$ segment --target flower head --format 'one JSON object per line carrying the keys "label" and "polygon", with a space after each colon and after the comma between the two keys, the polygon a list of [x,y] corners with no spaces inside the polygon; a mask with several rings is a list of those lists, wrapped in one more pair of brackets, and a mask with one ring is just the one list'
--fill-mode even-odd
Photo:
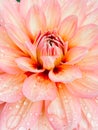
{"label": "flower head", "polygon": [[98,69],[98,4],[98,0],[21,0],[19,3],[14,0],[1,0],[0,3],[0,130],[97,130],[98,128]]}

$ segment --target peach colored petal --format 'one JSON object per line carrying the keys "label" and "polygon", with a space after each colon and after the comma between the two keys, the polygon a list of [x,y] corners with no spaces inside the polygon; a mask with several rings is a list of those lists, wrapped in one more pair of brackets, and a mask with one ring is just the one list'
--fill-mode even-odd
{"label": "peach colored petal", "polygon": [[[84,19],[86,10],[86,6],[85,1],[87,0],[66,0],[68,1],[65,0],[62,7],[62,19],[63,19],[71,15],[76,15],[78,18],[78,24],[81,24]],[[81,13],[81,18],[80,16]]]}
{"label": "peach colored petal", "polygon": [[77,17],[73,15],[72,15],[68,17],[63,20],[60,25],[59,30],[59,34],[62,38],[64,41],[69,40],[71,37],[72,39],[72,37],[76,31],[77,25]]}
{"label": "peach colored petal", "polygon": [[54,130],[50,124],[45,114],[45,112],[42,112],[44,113],[40,113],[42,114],[40,115],[38,120],[35,124],[30,130]]}
{"label": "peach colored petal", "polygon": [[38,69],[37,63],[32,59],[25,57],[19,57],[21,58],[16,58],[16,60],[15,60],[20,69],[22,69],[24,71],[28,71],[36,73],[42,72],[45,70],[43,69]]}
{"label": "peach colored petal", "polygon": [[80,99],[81,107],[81,109],[86,118],[86,120],[87,120],[89,124],[89,128],[87,129],[96,130],[98,129],[98,115],[97,117],[98,113],[98,103],[96,99]]}
{"label": "peach colored petal", "polygon": [[47,0],[44,2],[44,6],[42,6],[44,12],[46,17],[47,27],[48,30],[53,30],[51,31],[55,30],[58,25],[60,21],[61,15],[61,11],[60,6],[58,2],[58,0]]}
{"label": "peach colored petal", "polygon": [[80,97],[90,98],[98,96],[98,72],[92,71],[85,71],[87,72],[83,72],[83,78],[76,80],[71,83],[66,84],[66,85],[70,92],[74,94],[75,95],[79,96]]}
{"label": "peach colored petal", "polygon": [[53,100],[56,96],[57,92],[55,83],[49,80],[47,76],[43,74],[33,74],[24,81],[23,90],[24,95],[32,101],[47,100]]}
{"label": "peach colored petal", "polygon": [[90,25],[86,25],[82,27],[78,30],[76,34],[72,39],[69,44],[69,47],[79,46],[88,47],[86,48],[91,48],[96,40],[97,40],[98,36],[98,26],[93,24],[88,24]]}
{"label": "peach colored petal", "polygon": [[88,14],[83,22],[83,25],[92,24],[93,24],[93,23],[98,25],[98,8],[92,12]]}
{"label": "peach colored petal", "polygon": [[46,21],[45,16],[43,12],[40,7],[36,5],[37,6],[33,6],[28,13],[27,17],[26,20],[27,18],[26,24],[27,22],[27,27],[30,32],[34,37],[38,35],[39,32],[44,32],[46,28],[45,29],[46,25]]}
{"label": "peach colored petal", "polygon": [[31,129],[37,120],[39,116],[42,109],[42,102],[36,102],[34,103],[30,101],[27,99],[24,98],[18,102],[14,103],[7,103],[4,108],[1,114],[0,123],[0,130],[21,130],[23,128],[26,130],[30,129],[29,128]]}
{"label": "peach colored petal", "polygon": [[18,28],[15,26],[10,24],[6,24],[5,27],[8,33],[8,34],[13,41],[13,43],[21,49],[24,53],[28,53],[28,50],[25,44],[25,42],[29,42],[30,40],[28,36],[26,35],[24,31],[19,28]]}
{"label": "peach colored petal", "polygon": [[70,82],[76,79],[81,78],[82,75],[80,70],[78,70],[80,69],[75,66],[67,65],[62,65],[60,66],[59,67],[55,69],[50,71],[49,73],[49,77],[52,81],[57,82],[61,82],[65,83]]}
{"label": "peach colored petal", "polygon": [[75,64],[80,61],[82,60],[80,59],[83,59],[88,52],[88,49],[84,47],[74,47],[70,49],[69,48],[69,52],[68,50],[65,56],[65,60],[66,64]]}
{"label": "peach colored petal", "polygon": [[98,0],[87,0],[87,13],[89,13],[93,11],[97,8],[98,8]]}
{"label": "peach colored petal", "polygon": [[14,75],[4,74],[0,74],[0,99],[1,101],[10,102],[14,102],[18,100],[23,97],[22,90],[21,92],[22,88],[23,82],[26,77],[26,76],[22,74]]}
{"label": "peach colored petal", "polygon": [[79,122],[81,117],[80,108],[79,102],[78,102],[76,98],[69,94],[70,93],[66,90],[65,85],[61,84],[58,84],[59,94],[57,98],[49,103],[47,106],[47,116],[50,123],[53,127],[56,130],[70,129],[71,130],[77,127],[77,125]]}
{"label": "peach colored petal", "polygon": [[17,50],[13,48],[7,47],[0,45],[0,67],[2,71],[3,69],[3,71],[11,74],[15,74],[21,72],[19,68],[18,68],[16,63],[14,62],[15,58],[18,58],[19,56],[23,56],[24,54],[18,50]]}

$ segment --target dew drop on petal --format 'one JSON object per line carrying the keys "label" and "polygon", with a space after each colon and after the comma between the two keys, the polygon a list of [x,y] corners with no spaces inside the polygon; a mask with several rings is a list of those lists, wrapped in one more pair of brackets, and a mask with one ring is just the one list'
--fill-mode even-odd
{"label": "dew drop on petal", "polygon": [[14,115],[10,117],[9,118],[7,122],[7,127],[10,128],[14,128],[19,124],[20,120],[21,117],[19,116],[14,116]]}

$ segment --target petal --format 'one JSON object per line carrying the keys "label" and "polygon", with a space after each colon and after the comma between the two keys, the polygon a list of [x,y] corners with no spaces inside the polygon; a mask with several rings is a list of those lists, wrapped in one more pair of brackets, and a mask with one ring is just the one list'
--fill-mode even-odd
{"label": "petal", "polygon": [[69,50],[66,54],[65,57],[66,64],[74,64],[78,62],[85,57],[85,56],[88,52],[88,49],[84,47],[74,47],[70,49]]}
{"label": "petal", "polygon": [[81,107],[81,109],[83,113],[84,114],[87,121],[88,121],[89,127],[88,129],[95,130],[97,130],[98,128],[98,115],[97,117],[98,113],[98,102],[95,102],[98,100],[94,99],[80,99]]}
{"label": "petal", "polygon": [[97,9],[87,15],[83,23],[83,25],[92,24],[97,24],[98,26],[98,7]]}
{"label": "petal", "polygon": [[21,92],[22,88],[23,82],[26,77],[26,76],[22,74],[14,75],[4,74],[0,74],[0,99],[1,101],[10,102],[14,102],[18,100],[23,97],[22,90]]}
{"label": "petal", "polygon": [[42,102],[36,102],[34,103],[30,101],[27,99],[24,98],[18,102],[14,103],[7,103],[4,108],[1,114],[0,123],[0,130],[21,130],[23,128],[27,130],[30,128],[31,129],[37,120],[42,109]]}
{"label": "petal", "polygon": [[64,41],[69,40],[71,37],[72,39],[72,37],[74,34],[76,30],[77,26],[77,17],[73,15],[74,16],[70,16],[64,19],[61,23],[59,29],[59,34],[62,38]]}
{"label": "petal", "polygon": [[[76,15],[78,18],[78,24],[81,24],[84,19],[86,10],[86,4],[85,0],[66,0],[68,1],[65,0],[63,4],[62,11],[62,19],[63,19],[71,15]],[[81,13],[81,18],[80,16]]]}
{"label": "petal", "polygon": [[97,25],[90,24],[85,26],[84,26],[79,29],[76,34],[72,39],[69,44],[69,47],[80,46],[87,47],[88,48],[92,47],[93,43],[94,45],[95,40],[97,40],[98,36],[98,29]]}
{"label": "petal", "polygon": [[45,30],[46,25],[46,21],[45,16],[42,10],[41,8],[40,10],[40,6],[39,8],[36,4],[36,6],[33,6],[28,13],[27,17],[26,20],[27,18],[26,24],[27,22],[27,27],[30,32],[34,37],[38,35],[39,32],[44,32]]}
{"label": "petal", "polygon": [[36,73],[42,72],[45,70],[43,69],[39,69],[37,63],[32,59],[25,57],[21,57],[19,58],[18,58],[15,60],[20,69],[22,69],[24,71],[28,71]]}
{"label": "petal", "polygon": [[34,74],[32,75],[26,79],[24,83],[23,90],[24,95],[32,101],[47,100],[53,100],[56,96],[57,92],[56,87],[54,82],[50,81],[46,75],[44,74]]}
{"label": "petal", "polygon": [[47,27],[48,30],[53,30],[51,31],[55,30],[55,29],[58,25],[60,21],[61,15],[61,11],[60,6],[58,2],[58,0],[46,0],[44,4],[44,6],[42,6],[44,12],[46,17]]}
{"label": "petal", "polygon": [[94,72],[97,70],[93,71],[89,71],[83,72],[83,78],[76,80],[71,83],[66,84],[66,85],[70,92],[71,92],[75,95],[79,96],[80,97],[92,98],[93,97],[98,96],[98,72]]}
{"label": "petal", "polygon": [[18,47],[25,53],[29,52],[28,51],[26,46],[25,43],[26,42],[30,41],[28,37],[25,33],[24,31],[19,28],[18,28],[15,26],[8,24],[6,24],[5,27],[8,33],[8,34],[13,41],[14,44]]}
{"label": "petal", "polygon": [[49,73],[49,77],[52,81],[57,82],[61,82],[65,83],[70,82],[76,79],[81,78],[82,74],[81,76],[81,72],[77,67],[69,65],[61,65],[63,66],[59,66],[59,67],[55,69],[50,71]]}
{"label": "petal", "polygon": [[87,1],[87,12],[89,13],[96,9],[97,7],[98,9],[98,0],[90,0],[92,1],[88,0]]}
{"label": "petal", "polygon": [[23,53],[18,50],[17,50],[13,48],[7,47],[0,45],[0,67],[2,71],[12,74],[15,74],[21,72],[21,71],[18,67],[14,60],[16,60],[14,59],[24,55]]}
{"label": "petal", "polygon": [[[60,130],[67,129],[65,130],[69,129],[71,130],[76,127],[79,121],[80,121],[80,116],[81,118],[80,113],[81,115],[80,110],[80,106],[76,98],[75,98],[68,93],[65,87],[65,85],[61,84],[60,84],[57,86],[61,88],[57,88],[59,89],[59,93],[57,98],[54,100],[46,104],[46,110],[48,119],[50,123],[55,130]],[[77,107],[77,112],[76,110]]]}

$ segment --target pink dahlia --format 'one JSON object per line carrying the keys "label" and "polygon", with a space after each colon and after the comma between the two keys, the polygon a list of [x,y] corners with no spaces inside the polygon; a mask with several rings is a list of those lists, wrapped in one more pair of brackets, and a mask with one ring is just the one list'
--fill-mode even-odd
{"label": "pink dahlia", "polygon": [[0,130],[98,130],[98,0],[21,0],[19,3],[14,0],[0,0]]}

